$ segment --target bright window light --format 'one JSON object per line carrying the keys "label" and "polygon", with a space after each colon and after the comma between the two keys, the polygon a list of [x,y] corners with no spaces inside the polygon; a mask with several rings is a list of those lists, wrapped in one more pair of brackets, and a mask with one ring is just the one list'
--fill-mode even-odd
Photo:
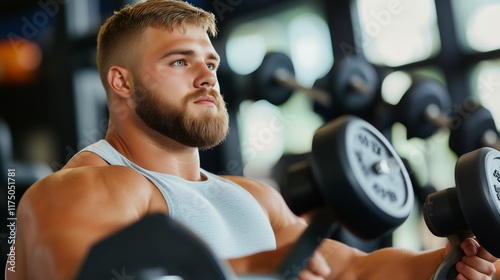
{"label": "bright window light", "polygon": [[478,8],[471,16],[468,24],[466,28],[466,35],[469,46],[478,51],[488,51],[500,48],[500,34],[497,29],[500,25],[500,4],[493,4],[491,5],[484,5]]}
{"label": "bright window light", "polygon": [[384,80],[382,84],[382,96],[383,100],[390,104],[394,105],[398,104],[404,93],[408,90],[412,83],[411,78],[406,72],[397,71],[388,75]]}
{"label": "bright window light", "polygon": [[240,105],[240,123],[243,129],[240,129],[242,141],[241,146],[243,161],[247,168],[269,169],[274,166],[284,152],[284,132],[287,122],[279,109],[275,106],[264,100],[254,102],[245,102]]}
{"label": "bright window light", "polygon": [[375,64],[391,66],[397,66],[429,58],[437,52],[440,48],[437,24],[436,9],[435,11],[434,1],[430,0],[413,1],[409,0],[400,1],[392,0],[358,0],[357,4],[359,16],[360,27],[358,31],[361,41],[361,47],[368,60]]}
{"label": "bright window light", "polygon": [[481,104],[492,113],[494,119],[498,130],[500,127],[500,111],[498,108],[497,104],[500,104],[500,60],[495,61],[486,61],[479,64],[476,68],[473,75],[473,79],[475,80],[475,89],[474,93],[479,99]]}
{"label": "bright window light", "polygon": [[322,77],[328,73],[333,64],[333,51],[331,47],[331,43],[328,26],[325,21],[315,14],[304,14],[296,17],[290,22],[289,29],[290,43],[292,60],[294,61],[296,75],[299,82],[305,85],[312,85],[318,77]]}
{"label": "bright window light", "polygon": [[236,73],[242,75],[246,75],[256,70],[260,65],[266,53],[266,44],[264,38],[258,34],[248,34],[250,35],[238,36],[227,41],[227,58],[230,68]]}
{"label": "bright window light", "polygon": [[461,42],[465,49],[475,51],[482,52],[494,50],[500,48],[500,33],[497,31],[500,24],[500,20],[499,16],[500,12],[500,4],[498,0],[477,0],[473,1],[467,0],[456,0],[452,2],[455,21],[457,28],[457,33]]}

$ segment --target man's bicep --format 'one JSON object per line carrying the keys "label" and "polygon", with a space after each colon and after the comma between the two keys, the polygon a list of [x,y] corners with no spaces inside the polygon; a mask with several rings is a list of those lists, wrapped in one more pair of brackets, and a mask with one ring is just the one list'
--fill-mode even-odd
{"label": "man's bicep", "polygon": [[138,220],[141,214],[140,207],[132,200],[128,201],[128,196],[121,192],[115,192],[105,186],[99,186],[99,181],[76,177],[74,178],[68,177],[61,181],[57,181],[57,178],[50,178],[34,186],[26,192],[19,206],[18,225],[20,246],[24,253],[27,272],[36,279],[42,275],[51,277],[43,279],[73,279],[86,255],[94,243],[110,235],[116,231]]}

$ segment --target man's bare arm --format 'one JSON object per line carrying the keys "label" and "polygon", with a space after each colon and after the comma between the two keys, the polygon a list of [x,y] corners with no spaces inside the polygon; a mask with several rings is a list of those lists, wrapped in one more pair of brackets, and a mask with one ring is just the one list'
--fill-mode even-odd
{"label": "man's bare arm", "polygon": [[109,166],[105,167],[87,167],[64,170],[53,174],[29,188],[21,200],[18,211],[18,227],[16,241],[17,249],[21,258],[18,262],[18,269],[23,270],[13,273],[7,273],[8,280],[25,279],[50,279],[59,280],[74,279],[88,251],[95,242],[110,235],[121,228],[138,220],[147,213],[151,192],[144,177],[126,167]]}
{"label": "man's bare arm", "polygon": [[[370,254],[365,253],[334,240],[325,239],[318,250],[330,266],[331,272],[327,279],[430,279],[445,256],[445,249],[421,252],[416,252],[395,248],[382,249]],[[267,185],[256,181],[234,177],[228,178],[243,186],[257,199],[268,215],[276,235],[278,248],[285,248],[294,243],[307,226],[303,220],[297,217],[291,212],[279,193]],[[466,269],[476,275],[481,271],[484,277],[491,274],[494,269],[493,264],[495,258],[488,253],[483,248],[478,256],[470,256],[474,263],[474,270],[471,265]],[[265,261],[270,253],[264,252],[262,256],[264,261],[257,261],[256,255],[248,257],[246,266],[256,270],[259,264],[264,268],[266,264],[276,266],[281,263],[277,261]],[[287,250],[278,251],[276,258],[280,259],[286,256]],[[479,244],[475,244],[476,248],[480,248]]]}

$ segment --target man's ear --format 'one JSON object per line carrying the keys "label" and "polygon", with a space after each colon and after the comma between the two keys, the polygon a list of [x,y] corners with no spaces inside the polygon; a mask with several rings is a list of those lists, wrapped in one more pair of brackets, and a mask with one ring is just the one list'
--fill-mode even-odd
{"label": "man's ear", "polygon": [[107,80],[110,87],[116,94],[123,98],[128,98],[132,96],[132,77],[130,71],[122,67],[117,66],[113,66],[108,70]]}

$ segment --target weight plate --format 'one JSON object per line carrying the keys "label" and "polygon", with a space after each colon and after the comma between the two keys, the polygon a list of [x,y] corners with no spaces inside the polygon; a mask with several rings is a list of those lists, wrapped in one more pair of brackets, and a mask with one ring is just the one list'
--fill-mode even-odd
{"label": "weight plate", "polygon": [[295,74],[293,63],[289,57],[286,54],[278,52],[271,52],[266,54],[259,68],[251,74],[251,83],[248,87],[248,96],[255,100],[264,99],[275,105],[280,105],[288,100],[293,92],[293,90],[279,83],[274,77],[276,70],[281,68],[287,70],[290,74]]}
{"label": "weight plate", "polygon": [[439,127],[435,124],[428,120],[426,118],[424,113],[428,105],[433,104],[437,105],[441,112],[448,114],[451,110],[451,98],[445,86],[438,80],[431,78],[419,76],[414,76],[412,85],[403,96],[400,101],[396,106],[396,120],[404,125],[407,129],[407,135],[408,139],[415,137],[424,139],[429,137],[435,133]]}
{"label": "weight plate", "polygon": [[208,247],[205,243],[185,227],[164,215],[159,213],[146,216],[137,222],[95,244],[91,249],[76,279],[81,280],[111,279],[122,277],[129,279],[139,278],[148,279],[152,278],[142,278],[141,275],[156,272],[169,275],[172,279],[177,276],[185,280],[193,280],[204,279],[221,280],[234,279],[234,273],[227,264],[219,259]]}
{"label": "weight plate", "polygon": [[465,218],[471,230],[478,239],[480,244],[496,257],[500,257],[500,244],[499,240],[500,234],[500,152],[494,149],[485,147],[470,152],[463,155],[458,159],[455,170],[455,178],[458,198]]}
{"label": "weight plate", "polygon": [[459,156],[471,151],[475,150],[484,146],[482,142],[482,137],[487,130],[497,131],[494,119],[490,111],[483,107],[478,105],[477,109],[463,116],[459,115],[454,116],[453,123],[450,131],[449,144],[450,148]]}
{"label": "weight plate", "polygon": [[332,84],[329,90],[333,97],[333,103],[336,109],[346,113],[353,113],[361,111],[370,106],[376,98],[379,81],[378,75],[373,65],[360,57],[353,56],[351,57],[346,57],[333,67]]}
{"label": "weight plate", "polygon": [[352,116],[342,116],[324,126],[317,131],[313,140],[311,167],[319,189],[328,205],[333,207],[339,221],[355,234],[366,239],[376,238],[390,231],[403,223],[410,214],[413,208],[414,200],[413,190],[409,176],[400,158],[394,150],[388,140],[374,127],[362,119]]}

